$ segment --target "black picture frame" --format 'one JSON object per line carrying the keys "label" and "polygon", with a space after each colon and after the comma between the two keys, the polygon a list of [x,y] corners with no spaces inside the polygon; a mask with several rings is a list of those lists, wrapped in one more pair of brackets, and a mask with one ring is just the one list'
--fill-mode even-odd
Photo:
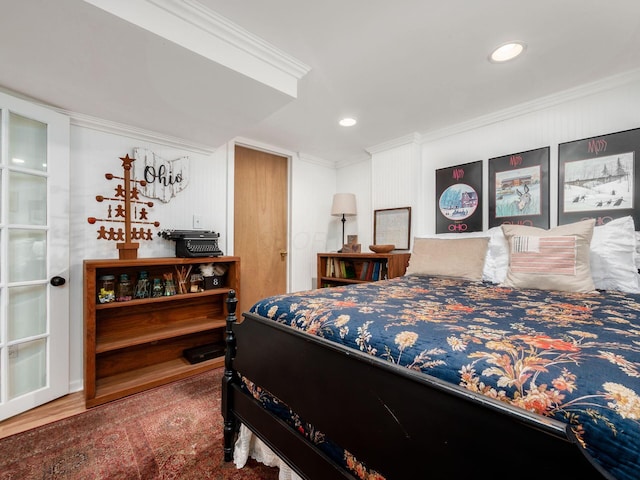
{"label": "black picture frame", "polygon": [[616,218],[632,215],[637,231],[640,227],[638,209],[640,202],[640,171],[638,167],[637,158],[640,151],[640,128],[617,132],[559,144],[558,149],[558,225],[565,224],[587,219],[596,219],[596,225],[602,225]]}
{"label": "black picture frame", "polygon": [[506,224],[513,224],[531,226],[548,229],[550,225],[550,200],[549,181],[550,147],[549,146],[497,157],[489,159],[489,228]]}
{"label": "black picture frame", "polygon": [[436,170],[436,233],[458,233],[482,231],[483,227],[482,182],[482,160]]}

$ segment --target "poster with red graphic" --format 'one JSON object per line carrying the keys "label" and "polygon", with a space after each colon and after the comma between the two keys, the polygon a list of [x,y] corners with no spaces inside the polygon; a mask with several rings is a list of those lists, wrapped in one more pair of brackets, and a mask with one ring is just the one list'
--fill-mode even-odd
{"label": "poster with red graphic", "polygon": [[482,160],[469,163],[436,170],[436,233],[460,233],[482,231],[483,227],[482,188]]}
{"label": "poster with red graphic", "polygon": [[489,228],[505,224],[511,224],[531,226],[549,229],[549,169],[550,147],[536,149],[489,159]]}
{"label": "poster with red graphic", "polygon": [[640,128],[559,144],[558,151],[558,225],[594,218],[597,225],[603,225],[616,218],[631,215],[634,219],[636,230],[640,229],[640,190],[636,187],[640,182],[640,169],[636,163],[636,157],[640,151]]}

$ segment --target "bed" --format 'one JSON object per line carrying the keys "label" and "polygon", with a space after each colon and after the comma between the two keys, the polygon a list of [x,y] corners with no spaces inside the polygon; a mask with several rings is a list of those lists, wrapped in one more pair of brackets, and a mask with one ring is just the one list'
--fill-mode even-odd
{"label": "bed", "polygon": [[[499,234],[460,239],[415,239],[409,269],[404,277],[374,282],[264,298],[236,319],[234,295],[230,293],[222,409],[225,437],[225,460],[232,461],[240,433],[248,431],[302,478],[332,479],[467,478],[484,474],[496,476],[632,480],[640,477],[640,291],[638,280],[635,230],[632,219],[621,219],[599,228],[590,220],[541,232],[523,227],[499,228]],[[529,271],[545,264],[546,244],[566,250],[565,237],[570,237],[574,273],[562,273],[555,249],[551,266],[543,273]],[[534,253],[537,259],[515,267],[517,257]]]}

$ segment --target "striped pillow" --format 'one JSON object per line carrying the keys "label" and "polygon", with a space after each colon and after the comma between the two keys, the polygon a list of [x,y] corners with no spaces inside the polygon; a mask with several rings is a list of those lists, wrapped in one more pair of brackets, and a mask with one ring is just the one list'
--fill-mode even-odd
{"label": "striped pillow", "polygon": [[549,230],[532,227],[513,225],[503,225],[502,228],[509,246],[509,268],[503,285],[516,288],[528,288],[577,292],[590,292],[595,290],[590,267],[590,246],[595,220],[591,219],[566,225],[559,226]]}
{"label": "striped pillow", "polygon": [[511,251],[510,264],[512,271],[520,273],[564,275],[575,275],[577,258],[577,238],[573,236],[538,237],[534,236],[513,236],[511,240]]}

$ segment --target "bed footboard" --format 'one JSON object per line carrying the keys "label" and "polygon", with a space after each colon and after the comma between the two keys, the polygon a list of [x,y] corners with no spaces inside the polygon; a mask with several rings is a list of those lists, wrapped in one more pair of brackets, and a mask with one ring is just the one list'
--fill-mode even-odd
{"label": "bed footboard", "polygon": [[236,350],[235,335],[233,330],[233,326],[237,319],[236,315],[237,301],[235,290],[231,290],[226,301],[227,309],[227,317],[225,335],[225,365],[222,382],[222,391],[221,408],[224,421],[223,429],[224,447],[224,460],[228,462],[233,460],[233,447],[239,426],[238,422],[234,413],[234,398],[239,395],[231,393],[233,385],[239,385],[239,377],[237,372],[233,368],[233,358]]}
{"label": "bed footboard", "polygon": [[240,389],[240,376],[233,366],[236,348],[235,334],[233,328],[237,320],[236,313],[237,299],[234,291],[230,291],[227,301],[228,314],[225,337],[226,346],[221,405],[224,422],[224,461],[233,461],[234,446],[241,422],[249,428],[302,478],[312,478],[303,472],[314,472],[314,477],[325,480],[356,480],[356,478],[338,466],[323,452],[294,431],[283,421],[263,408],[260,403]]}
{"label": "bed footboard", "polygon": [[273,394],[328,437],[388,479],[411,478],[426,478],[430,472],[446,472],[447,478],[467,478],[475,469],[498,470],[507,476],[538,472],[548,478],[570,478],[595,479],[610,478],[580,446],[568,426],[560,422],[536,415],[436,379],[305,333],[251,313],[244,313],[242,323],[236,321],[234,293],[230,294],[222,409],[225,423],[225,460],[232,460],[234,435],[240,421],[262,439],[296,471],[306,478],[354,478],[342,472],[321,473],[317,463],[322,455],[312,446],[303,449],[300,442],[309,445],[301,436],[274,418],[239,388],[240,374]]}

